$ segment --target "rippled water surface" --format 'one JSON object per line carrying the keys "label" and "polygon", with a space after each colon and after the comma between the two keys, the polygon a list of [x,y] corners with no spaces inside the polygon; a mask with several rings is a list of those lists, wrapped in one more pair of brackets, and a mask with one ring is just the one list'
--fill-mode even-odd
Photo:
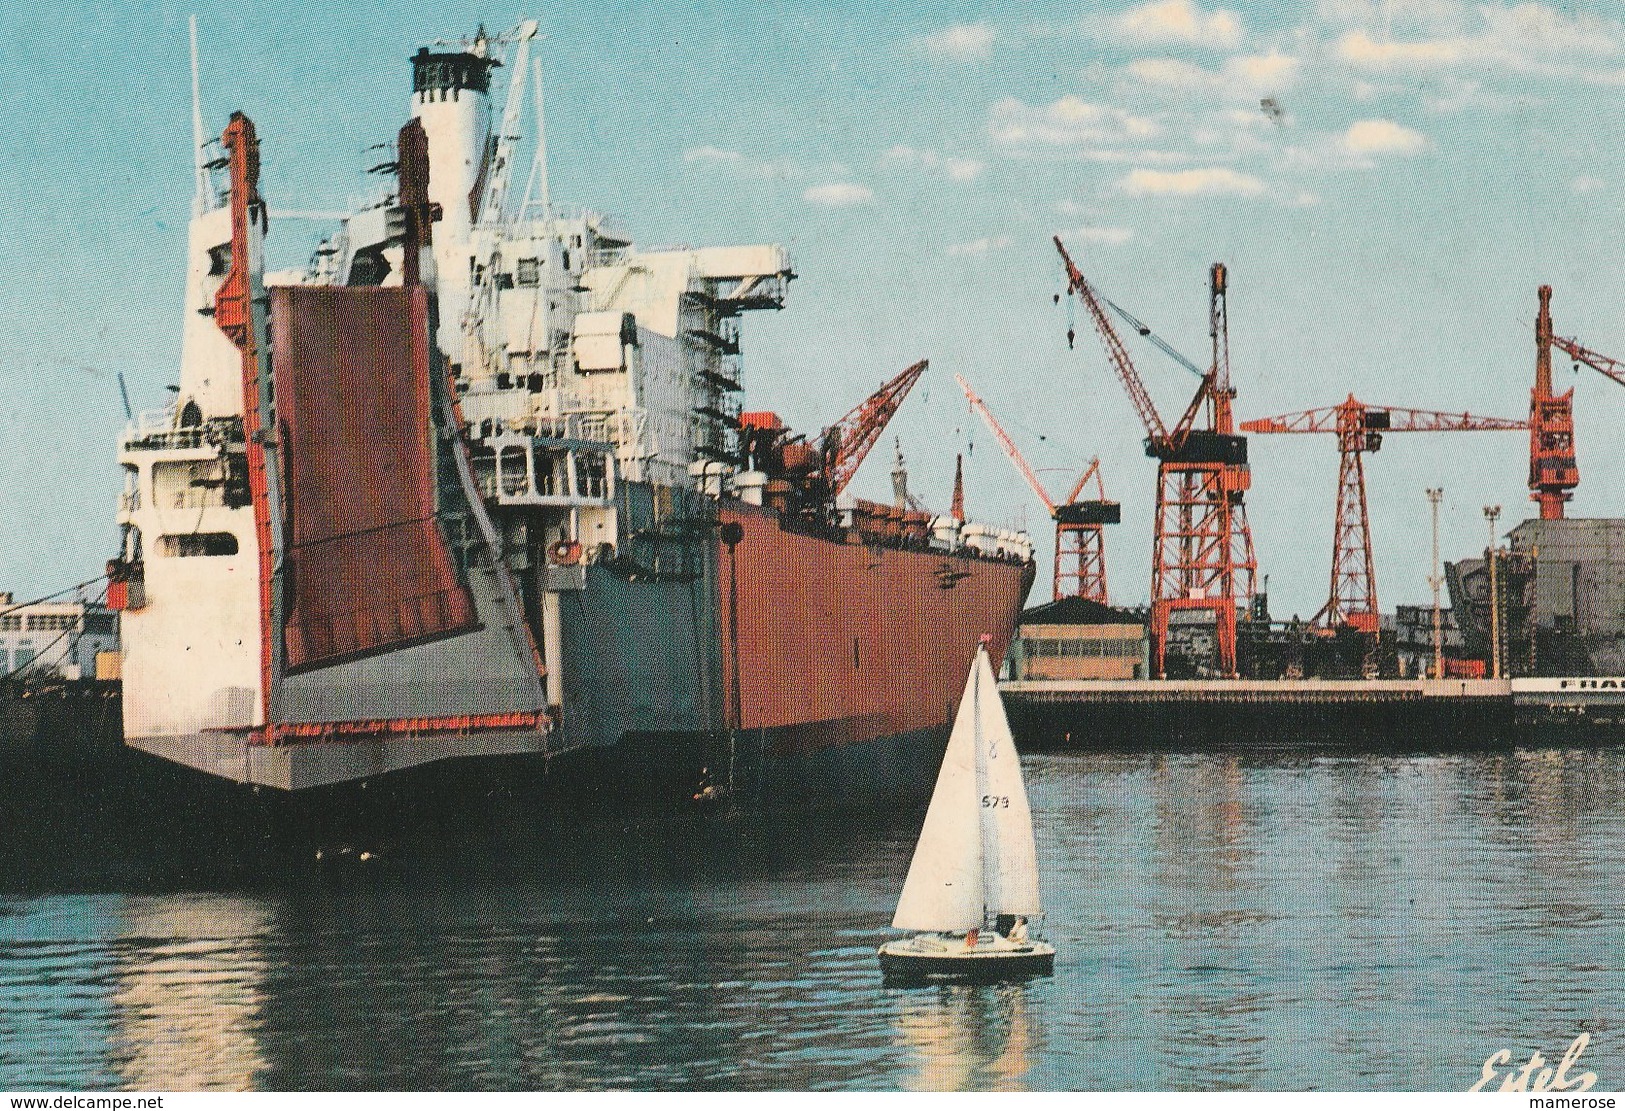
{"label": "rippled water surface", "polygon": [[1028,756],[1056,975],[1019,986],[885,988],[874,959],[906,868],[920,815],[771,824],[736,817],[522,838],[431,859],[409,854],[350,868],[299,867],[236,890],[0,894],[0,1088],[792,1088],[796,1089],[1466,1088],[1495,1049],[1557,1058],[1580,1031],[1593,1035],[1583,1062],[1608,1089],[1625,1085],[1625,752],[1532,750],[1488,755],[1324,758],[1061,754]]}

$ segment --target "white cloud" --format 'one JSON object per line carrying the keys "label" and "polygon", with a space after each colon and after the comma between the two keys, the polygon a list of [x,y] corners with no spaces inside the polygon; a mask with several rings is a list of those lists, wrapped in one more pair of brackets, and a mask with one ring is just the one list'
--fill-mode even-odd
{"label": "white cloud", "polygon": [[1081,241],[1114,246],[1127,243],[1135,236],[1132,228],[1116,226],[1080,226],[1061,233],[1060,238],[1065,242]]}
{"label": "white cloud", "polygon": [[1007,235],[992,237],[985,236],[971,241],[948,245],[944,252],[951,257],[980,257],[997,250],[1002,250],[1010,245],[1012,239]]}
{"label": "white cloud", "polygon": [[1456,65],[1473,55],[1474,43],[1460,38],[1427,40],[1407,42],[1376,41],[1365,30],[1354,30],[1341,37],[1335,47],[1336,53],[1345,61],[1362,68],[1379,69],[1424,69]]}
{"label": "white cloud", "polygon": [[797,176],[798,170],[794,163],[787,160],[757,160],[740,152],[709,145],[705,145],[685,151],[683,157],[685,164],[708,164],[724,166],[743,176],[754,178],[782,180]]}
{"label": "white cloud", "polygon": [[1570,189],[1577,194],[1586,194],[1600,191],[1606,188],[1606,183],[1601,179],[1591,175],[1579,175],[1570,184]]}
{"label": "white cloud", "polygon": [[982,61],[990,56],[995,35],[994,29],[985,23],[955,25],[934,33],[922,36],[915,40],[918,47],[935,56],[958,61]]}
{"label": "white cloud", "polygon": [[958,182],[974,181],[985,169],[985,163],[976,159],[944,155],[934,150],[920,149],[898,144],[882,154],[882,162],[915,166],[942,173],[951,180]]}
{"label": "white cloud", "polygon": [[733,163],[743,160],[743,156],[740,152],[722,149],[711,145],[688,149],[684,154],[684,161],[689,163],[704,161]]}
{"label": "white cloud", "polygon": [[1115,184],[1119,190],[1134,196],[1167,195],[1171,196],[1226,195],[1250,197],[1262,195],[1268,191],[1265,183],[1256,177],[1227,167],[1206,167],[1169,171],[1136,168]]}
{"label": "white cloud", "polygon": [[1254,91],[1264,92],[1289,88],[1297,82],[1300,70],[1300,61],[1295,57],[1272,51],[1268,54],[1236,57],[1227,60],[1223,68],[1226,80],[1239,83]]}
{"label": "white cloud", "polygon": [[1227,59],[1217,71],[1172,58],[1147,58],[1135,60],[1127,66],[1127,73],[1141,84],[1172,89],[1182,92],[1205,92],[1217,95],[1252,99],[1264,94],[1280,92],[1296,84],[1301,70],[1300,59],[1273,51],[1266,55],[1238,56]]}
{"label": "white cloud", "polygon": [[1481,5],[1476,8],[1476,26],[1469,26],[1465,11],[1449,31],[1396,40],[1386,32],[1377,37],[1361,26],[1344,33],[1333,46],[1334,54],[1352,67],[1365,71],[1427,73],[1470,67],[1476,70],[1494,70],[1548,78],[1576,79],[1603,85],[1625,84],[1625,73],[1618,64],[1625,56],[1625,25],[1590,15],[1566,16],[1545,3],[1526,2],[1507,7]]}
{"label": "white cloud", "polygon": [[859,184],[844,182],[838,182],[810,187],[803,192],[803,199],[808,202],[828,207],[848,207],[871,203],[875,196],[870,188]]}
{"label": "white cloud", "polygon": [[1171,58],[1143,58],[1131,62],[1126,68],[1131,77],[1143,84],[1185,90],[1208,87],[1219,78],[1217,74],[1189,62]]}
{"label": "white cloud", "polygon": [[1135,115],[1119,108],[1089,103],[1074,95],[1067,95],[1047,105],[1033,106],[1013,97],[1004,98],[993,105],[989,127],[994,141],[1008,147],[1078,147],[1152,138],[1160,132],[1160,126],[1151,119]]}
{"label": "white cloud", "polygon": [[1420,133],[1390,120],[1371,119],[1358,121],[1350,126],[1343,134],[1340,141],[1344,151],[1355,156],[1386,155],[1410,156],[1420,153],[1428,147],[1428,140]]}
{"label": "white cloud", "polygon": [[1191,0],[1154,0],[1126,12],[1116,20],[1115,27],[1120,35],[1133,41],[1160,43],[1176,43],[1231,50],[1240,45],[1243,34],[1241,21],[1235,13],[1225,9],[1218,9],[1211,13],[1204,12]]}
{"label": "white cloud", "polygon": [[1414,30],[1426,33],[1443,33],[1459,28],[1471,12],[1466,0],[1405,0],[1397,4],[1392,0],[1317,0],[1317,14],[1323,23],[1342,26],[1382,26],[1388,29]]}
{"label": "white cloud", "polygon": [[1191,161],[1192,155],[1183,151],[1148,149],[1120,149],[1098,148],[1079,151],[1081,157],[1093,162],[1108,164],[1140,164],[1173,165]]}

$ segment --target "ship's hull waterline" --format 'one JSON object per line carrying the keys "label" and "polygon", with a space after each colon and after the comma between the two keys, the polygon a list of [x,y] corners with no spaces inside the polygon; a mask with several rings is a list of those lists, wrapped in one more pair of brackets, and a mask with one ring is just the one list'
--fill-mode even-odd
{"label": "ship's hull waterline", "polygon": [[129,746],[219,778],[280,791],[303,791],[352,782],[376,782],[414,767],[451,762],[511,767],[521,777],[578,767],[600,768],[610,794],[646,801],[680,802],[705,783],[769,804],[888,795],[919,798],[929,787],[946,738],[960,673],[983,631],[1005,646],[1033,577],[1032,565],[872,546],[788,530],[770,509],[723,507],[720,522],[739,522],[745,536],[731,549],[711,543],[698,578],[688,582],[637,581],[599,567],[581,568],[582,590],[565,594],[560,623],[565,699],[555,731],[486,729],[474,734],[428,729],[388,737],[263,744],[244,731],[201,731],[187,735],[126,735]]}

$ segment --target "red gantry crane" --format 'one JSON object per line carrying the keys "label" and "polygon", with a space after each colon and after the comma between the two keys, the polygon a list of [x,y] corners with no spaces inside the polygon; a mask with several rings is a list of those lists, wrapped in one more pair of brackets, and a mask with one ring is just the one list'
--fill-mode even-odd
{"label": "red gantry crane", "polygon": [[[1254,592],[1256,562],[1243,497],[1250,484],[1245,437],[1235,433],[1227,331],[1227,270],[1217,262],[1210,270],[1210,329],[1212,361],[1186,411],[1170,431],[1162,419],[1101,303],[1104,299],[1087,283],[1058,236],[1054,242],[1068,271],[1068,295],[1076,294],[1088,310],[1115,373],[1146,429],[1146,454],[1158,460],[1158,482],[1154,534],[1150,628],[1153,674],[1164,678],[1170,618],[1175,611],[1210,611],[1214,616],[1218,671],[1228,678],[1237,676],[1236,630],[1238,610]],[[1124,315],[1143,336],[1151,331]],[[1205,414],[1208,428],[1196,429],[1196,420]]]}
{"label": "red gantry crane", "polygon": [[1392,432],[1448,432],[1525,430],[1531,426],[1527,421],[1393,407],[1369,405],[1350,396],[1340,405],[1242,422],[1242,431],[1256,434],[1335,433],[1341,457],[1334,538],[1334,550],[1328,599],[1311,624],[1326,631],[1346,626],[1375,638],[1379,627],[1379,613],[1362,455],[1379,450],[1384,434]]}
{"label": "red gantry crane", "polygon": [[[1056,503],[1049,495],[1040,479],[984,402],[961,375],[954,376],[970,404],[997,439],[1004,452],[1044,506],[1056,526],[1053,580],[1053,597],[1056,602],[1068,597],[1081,597],[1108,605],[1108,600],[1103,525],[1120,523],[1120,504],[1106,499],[1097,459],[1092,459],[1062,503]],[[1095,480],[1097,499],[1079,500],[1091,479]]]}

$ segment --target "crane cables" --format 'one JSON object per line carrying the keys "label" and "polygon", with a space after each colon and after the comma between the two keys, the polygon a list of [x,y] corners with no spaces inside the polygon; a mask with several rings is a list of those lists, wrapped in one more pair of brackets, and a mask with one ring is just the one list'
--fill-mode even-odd
{"label": "crane cables", "polygon": [[1200,378],[1205,377],[1207,372],[1159,337],[1145,324],[1129,312],[1104,295],[1102,291],[1091,283],[1092,287],[1099,298],[1139,334],[1181,365]]}
{"label": "crane cables", "polygon": [[68,593],[81,590],[99,582],[107,577],[106,573],[25,602],[11,604],[4,608],[0,608],[0,616],[4,616],[57,598]]}

